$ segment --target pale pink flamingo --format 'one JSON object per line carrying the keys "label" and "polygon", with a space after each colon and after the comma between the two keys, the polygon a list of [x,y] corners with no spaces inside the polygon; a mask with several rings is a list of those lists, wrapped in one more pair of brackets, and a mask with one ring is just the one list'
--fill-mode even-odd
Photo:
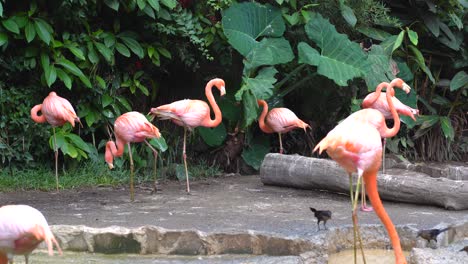
{"label": "pale pink flamingo", "polygon": [[261,114],[259,118],[259,126],[261,130],[265,133],[278,133],[279,139],[280,148],[279,153],[281,154],[283,153],[282,138],[282,134],[290,131],[297,128],[301,128],[305,131],[310,126],[306,123],[297,117],[294,112],[287,108],[273,108],[268,113],[268,104],[263,100],[257,100],[258,105],[263,108]]}
{"label": "pale pink flamingo", "polygon": [[[128,152],[130,160],[130,167],[131,171],[130,178],[130,193],[131,201],[134,201],[134,188],[133,184],[134,172],[134,165],[130,143],[135,142],[144,142],[153,152],[155,165],[154,169],[156,169],[157,156],[157,152],[146,139],[149,138],[160,138],[160,133],[157,127],[147,120],[147,119],[143,114],[136,112],[127,112],[118,117],[115,121],[114,126],[114,132],[116,139],[116,144],[111,140],[106,143],[105,160],[111,170],[113,167],[113,161],[114,157],[122,157],[126,143],[128,146]],[[154,185],[154,189],[156,192],[156,172],[154,172],[155,180]]]}
{"label": "pale pink flamingo", "polygon": [[43,240],[47,245],[49,255],[53,255],[53,245],[54,243],[60,255],[62,253],[61,249],[50,228],[45,218],[41,212],[31,206],[25,205],[7,205],[0,208],[0,264],[7,264],[9,259],[12,264],[13,262],[13,255],[24,255],[26,264],[28,263],[30,254]]}
{"label": "pale pink flamingo", "polygon": [[[48,122],[52,126],[53,130],[54,141],[55,163],[56,189],[59,190],[58,175],[58,151],[55,132],[55,127],[63,125],[68,122],[74,127],[76,122],[80,122],[80,120],[69,101],[59,96],[54,92],[50,92],[48,96],[43,100],[43,103],[35,106],[30,110],[31,118],[37,123],[41,123]],[[39,110],[43,115],[38,115]]]}
{"label": "pale pink flamingo", "polygon": [[[390,108],[387,102],[386,93],[381,91],[383,87],[381,83],[376,89],[376,91],[369,94],[364,98],[362,104],[362,108],[372,108],[380,111],[384,115],[385,119],[393,119],[390,110]],[[391,98],[392,101],[398,114],[408,116],[415,120],[416,120],[414,115],[419,115],[419,110],[410,107],[402,103],[393,94]],[[401,78],[396,78],[389,84],[396,88],[400,88],[408,94],[411,90],[410,86],[406,84]],[[366,203],[365,194],[365,189],[363,184],[362,188],[361,211],[372,211],[372,207],[367,207]],[[386,138],[382,133],[381,135],[383,138],[383,155],[382,172],[385,173],[385,160]],[[378,129],[383,126],[381,120],[376,124]]]}
{"label": "pale pink flamingo", "polygon": [[176,101],[172,103],[160,106],[155,108],[151,108],[150,113],[163,120],[170,119],[176,124],[184,127],[183,156],[186,178],[186,190],[189,195],[190,191],[190,187],[186,157],[186,135],[187,129],[191,130],[196,127],[200,126],[207,127],[216,127],[222,122],[222,113],[214,98],[212,91],[212,87],[215,86],[220,92],[221,96],[225,95],[225,81],[216,77],[208,82],[205,88],[205,94],[213,110],[216,119],[211,119],[210,114],[210,107],[205,101],[188,99]]}
{"label": "pale pink flamingo", "polygon": [[[356,210],[359,197],[359,193],[361,178],[363,178],[368,195],[377,215],[386,228],[392,244],[397,264],[407,263],[405,257],[401,248],[400,239],[392,222],[385,210],[378,194],[377,183],[376,177],[381,164],[382,154],[381,136],[383,132],[388,138],[394,136],[398,133],[400,126],[400,120],[390,97],[394,94],[393,87],[387,83],[381,83],[379,87],[387,86],[387,98],[394,121],[394,126],[390,129],[386,126],[383,114],[374,109],[366,109],[360,110],[352,114],[330,131],[325,138],[320,141],[313,151],[319,150],[320,154],[325,149],[329,156],[333,159],[346,170],[349,176],[351,201],[353,206],[352,213],[354,232],[354,259],[356,263],[356,235],[360,242],[360,247],[365,261],[360,234],[358,228],[358,223]],[[353,193],[352,184],[352,173],[357,171],[358,177],[356,191]],[[384,123],[378,130],[375,124]]]}

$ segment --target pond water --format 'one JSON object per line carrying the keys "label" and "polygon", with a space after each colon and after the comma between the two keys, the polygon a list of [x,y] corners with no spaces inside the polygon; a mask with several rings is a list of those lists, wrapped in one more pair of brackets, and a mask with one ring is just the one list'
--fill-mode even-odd
{"label": "pond water", "polygon": [[[376,264],[394,264],[395,262],[394,254],[392,250],[376,249],[364,249],[366,260],[367,263]],[[346,250],[338,253],[329,255],[329,264],[343,264],[354,263],[354,250]],[[358,248],[357,255],[357,263],[362,264],[362,257]],[[407,258],[410,253],[404,250],[404,254]]]}

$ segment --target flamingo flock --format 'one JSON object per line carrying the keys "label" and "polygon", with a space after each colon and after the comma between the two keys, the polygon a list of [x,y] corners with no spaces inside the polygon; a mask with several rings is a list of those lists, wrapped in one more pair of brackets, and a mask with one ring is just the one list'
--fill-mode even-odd
{"label": "flamingo flock", "polygon": [[[354,240],[354,261],[357,257],[356,248],[358,240],[364,263],[365,259],[362,240],[360,235],[356,210],[361,186],[362,203],[361,208],[365,211],[373,210],[365,205],[366,191],[375,212],[387,230],[394,250],[396,263],[406,263],[397,232],[380,199],[377,188],[377,173],[380,168],[385,147],[382,148],[382,139],[395,136],[400,129],[400,119],[398,114],[406,115],[414,119],[419,111],[405,105],[395,98],[394,88],[399,88],[409,93],[411,88],[402,80],[398,78],[389,83],[384,82],[377,86],[376,91],[368,95],[362,103],[362,109],[352,114],[328,133],[326,137],[319,142],[313,151],[325,152],[346,170],[350,183],[349,190],[352,207],[352,216]],[[43,240],[47,245],[49,254],[52,255],[54,243],[60,255],[61,251],[59,244],[52,233],[44,216],[36,209],[26,205],[7,205],[0,208],[0,264],[6,264],[11,261],[13,255],[24,255],[27,264],[29,255]],[[186,143],[187,131],[199,126],[208,127],[217,127],[222,121],[222,113],[213,96],[212,87],[218,89],[221,96],[226,94],[225,82],[221,79],[215,78],[206,83],[205,94],[209,104],[200,100],[182,100],[150,109],[149,114],[162,120],[169,120],[184,128],[184,135],[182,156],[185,168],[186,184],[186,192],[191,193],[186,158]],[[130,200],[134,202],[134,189],[133,185],[134,167],[130,143],[144,142],[153,152],[156,165],[158,152],[146,139],[162,137],[159,129],[144,115],[138,112],[127,112],[116,118],[113,128],[115,142],[112,138],[106,143],[105,160],[110,169],[114,168],[113,159],[122,155],[127,144],[130,163]],[[58,151],[55,135],[55,127],[69,123],[74,127],[80,120],[69,101],[51,91],[42,104],[34,106],[31,110],[31,118],[38,123],[49,123],[53,129],[54,142],[56,187],[59,191],[58,171],[57,167]],[[305,130],[311,126],[299,118],[288,108],[273,108],[268,113],[268,104],[263,100],[256,101],[262,110],[258,120],[260,129],[265,133],[278,133],[279,141],[279,153],[284,153],[281,135],[297,128]],[[387,127],[384,119],[394,119],[394,124],[392,128]],[[353,172],[358,174],[356,189],[353,189]],[[210,106],[213,110],[215,119],[211,119]],[[154,170],[155,179],[154,186],[156,192],[156,166]]]}

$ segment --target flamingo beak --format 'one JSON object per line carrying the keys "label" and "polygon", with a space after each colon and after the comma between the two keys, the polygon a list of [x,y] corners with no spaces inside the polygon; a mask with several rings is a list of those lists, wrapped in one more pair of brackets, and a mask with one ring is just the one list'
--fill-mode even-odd
{"label": "flamingo beak", "polygon": [[221,86],[220,91],[220,95],[223,96],[226,94],[225,86]]}
{"label": "flamingo beak", "polygon": [[406,92],[405,93],[409,94],[411,90],[411,88],[408,84],[404,83],[403,82],[402,90]]}

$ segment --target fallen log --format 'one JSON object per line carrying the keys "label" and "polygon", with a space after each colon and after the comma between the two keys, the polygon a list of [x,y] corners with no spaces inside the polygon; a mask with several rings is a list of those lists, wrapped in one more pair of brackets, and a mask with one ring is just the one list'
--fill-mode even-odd
{"label": "fallen log", "polygon": [[[383,200],[421,204],[435,205],[450,210],[461,210],[468,209],[468,181],[458,181],[445,178],[434,178],[424,173],[401,169],[391,168],[384,174],[379,173],[378,177],[378,188],[380,196]],[[262,183],[266,185],[272,185],[305,189],[312,189],[327,190],[347,194],[349,191],[349,180],[346,172],[333,160],[312,158],[296,155],[286,155],[271,153],[266,155],[260,169],[260,175]]]}

